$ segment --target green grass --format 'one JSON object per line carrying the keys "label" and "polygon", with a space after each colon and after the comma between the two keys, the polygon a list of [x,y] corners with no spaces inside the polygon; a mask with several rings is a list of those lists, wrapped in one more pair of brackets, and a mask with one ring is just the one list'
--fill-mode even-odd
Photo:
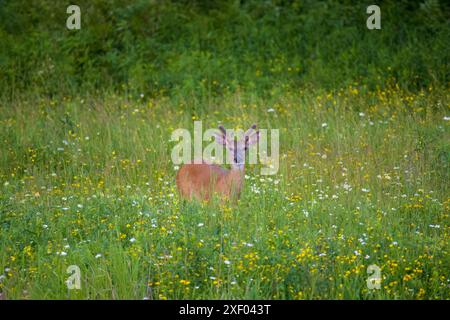
{"label": "green grass", "polygon": [[[2,101],[0,109],[0,291],[8,299],[144,299],[224,299],[450,299],[449,168],[449,122],[443,119],[449,112],[449,90],[431,88],[413,93],[394,88],[370,91],[358,86],[330,92],[287,90],[267,100],[251,92],[231,94],[205,103],[174,99],[134,99],[110,93],[94,96],[51,98],[22,95],[20,99]],[[217,127],[220,120],[228,127],[247,127],[254,122],[261,128],[280,129],[280,171],[274,176],[259,176],[259,165],[247,167],[243,193],[238,205],[181,203],[175,187],[176,170],[170,159],[170,133],[177,128],[193,129],[193,120],[202,120],[204,128]],[[380,290],[367,290],[367,267],[373,263],[381,268],[382,281]],[[68,290],[65,282],[70,264],[81,268],[81,290]]]}

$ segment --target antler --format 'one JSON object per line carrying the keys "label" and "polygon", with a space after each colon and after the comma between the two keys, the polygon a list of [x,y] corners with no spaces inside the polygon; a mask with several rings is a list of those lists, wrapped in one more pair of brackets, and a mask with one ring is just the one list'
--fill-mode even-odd
{"label": "antler", "polygon": [[224,125],[220,125],[219,128],[224,135],[225,137],[226,135],[226,129],[222,126]]}

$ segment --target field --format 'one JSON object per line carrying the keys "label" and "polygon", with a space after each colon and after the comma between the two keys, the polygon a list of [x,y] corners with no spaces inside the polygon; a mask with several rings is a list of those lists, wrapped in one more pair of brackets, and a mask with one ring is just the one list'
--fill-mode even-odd
{"label": "field", "polygon": [[[431,36],[422,36],[420,27],[408,29],[410,21],[398,20],[404,34],[398,49],[386,32],[374,40],[351,43],[359,59],[347,52],[336,59],[343,63],[338,69],[325,58],[334,51],[325,44],[318,48],[314,68],[308,69],[308,61],[293,55],[297,48],[282,49],[276,44],[230,42],[213,22],[234,15],[235,7],[222,4],[223,10],[209,21],[195,8],[185,12],[196,16],[192,24],[183,26],[179,40],[170,38],[170,28],[155,34],[159,44],[167,42],[167,50],[152,63],[143,64],[131,47],[115,52],[136,60],[136,65],[117,67],[117,73],[106,71],[101,49],[88,54],[96,63],[82,62],[83,45],[91,49],[99,44],[86,34],[70,37],[60,51],[52,51],[52,39],[65,38],[51,28],[52,17],[30,38],[17,34],[17,41],[0,54],[2,90],[0,104],[0,299],[424,299],[450,299],[450,144],[450,97],[448,87],[448,18],[435,19],[436,25],[428,25]],[[244,190],[238,204],[185,202],[180,199],[174,182],[178,167],[171,162],[171,133],[178,128],[193,130],[193,121],[202,120],[204,128],[216,128],[221,122],[228,128],[246,128],[256,122],[260,128],[280,129],[280,167],[277,175],[260,175],[261,164],[246,166]],[[250,19],[245,7],[236,19],[246,31],[261,27],[261,42],[277,33],[270,14]],[[209,51],[195,51],[184,39],[209,25],[217,38]],[[307,1],[302,10],[305,32],[314,28],[314,21],[325,9]],[[342,48],[367,32],[351,29],[347,40],[339,30],[328,38]],[[68,289],[69,265],[80,269],[80,289]],[[162,17],[182,12],[179,4],[156,7]],[[121,44],[140,40],[134,28],[145,20],[139,18],[128,26],[135,38],[120,38]],[[7,19],[1,23],[0,44],[12,40]],[[265,61],[253,49],[264,47],[274,58]],[[366,72],[367,62],[393,53]],[[38,48],[27,61],[24,51],[32,46]],[[379,272],[379,289],[370,286],[375,275]],[[305,52],[311,49],[315,39],[306,39]],[[63,51],[75,42],[79,51]],[[368,49],[384,43],[378,54]],[[428,50],[405,50],[416,45]],[[13,52],[24,54],[12,62]],[[201,70],[194,67],[203,62],[208,66]],[[163,59],[167,68],[156,69]],[[292,33],[288,25],[279,32]],[[345,12],[345,5],[331,2]],[[56,69],[47,75],[49,63]],[[15,9],[11,1],[4,10]],[[18,13],[22,18],[35,12]],[[234,83],[233,74],[242,80]],[[46,53],[52,58],[40,60]]]}

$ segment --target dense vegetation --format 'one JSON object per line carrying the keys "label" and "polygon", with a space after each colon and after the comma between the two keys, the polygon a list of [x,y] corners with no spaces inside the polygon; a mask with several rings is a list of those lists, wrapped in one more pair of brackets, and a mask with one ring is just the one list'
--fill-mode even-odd
{"label": "dense vegetation", "polygon": [[4,93],[10,96],[22,90],[53,95],[85,92],[97,89],[112,89],[135,94],[145,93],[149,96],[169,95],[183,97],[192,96],[204,98],[238,90],[252,91],[260,95],[269,95],[282,86],[321,88],[338,88],[357,82],[370,88],[383,87],[394,81],[404,89],[417,90],[436,83],[447,84],[449,80],[450,5],[443,1],[382,1],[382,29],[369,31],[366,26],[368,1],[175,1],[81,0],[77,2],[81,9],[81,30],[68,30],[65,26],[69,1],[42,0],[34,2],[1,0],[0,6],[0,84]]}

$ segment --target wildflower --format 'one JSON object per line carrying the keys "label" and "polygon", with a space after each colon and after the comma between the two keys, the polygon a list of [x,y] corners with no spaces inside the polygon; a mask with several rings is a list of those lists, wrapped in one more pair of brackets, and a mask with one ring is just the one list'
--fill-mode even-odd
{"label": "wildflower", "polygon": [[406,274],[405,276],[404,274],[403,280],[406,282],[411,280],[412,278],[412,276],[408,274]]}

